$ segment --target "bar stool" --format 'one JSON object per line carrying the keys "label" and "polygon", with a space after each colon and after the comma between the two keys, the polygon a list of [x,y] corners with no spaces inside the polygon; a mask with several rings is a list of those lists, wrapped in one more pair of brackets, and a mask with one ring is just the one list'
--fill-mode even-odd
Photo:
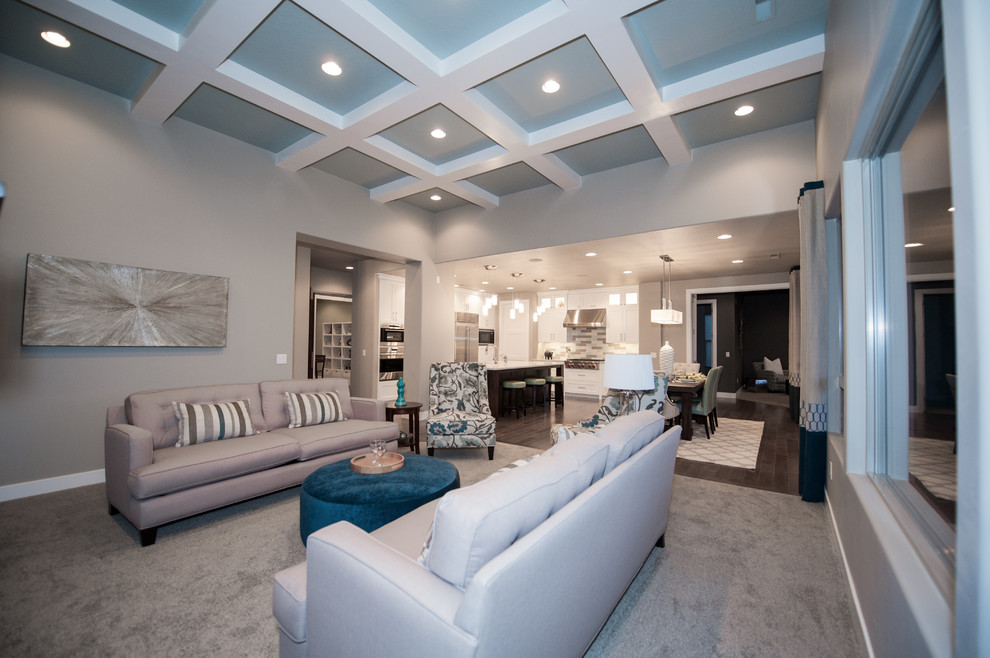
{"label": "bar stool", "polygon": [[552,375],[545,377],[548,389],[553,391],[552,399],[555,407],[558,406],[564,406],[563,384],[564,378],[561,376]]}
{"label": "bar stool", "polygon": [[525,381],[526,388],[533,387],[532,407],[536,408],[536,395],[537,389],[542,389],[542,405],[546,409],[547,401],[546,380],[543,378],[526,378]]}
{"label": "bar stool", "polygon": [[[525,416],[525,403],[523,397],[523,392],[526,387],[526,382],[519,380],[507,380],[502,382],[502,394],[503,401],[501,415],[514,410],[518,420],[521,407]],[[511,407],[508,403],[511,402]]]}

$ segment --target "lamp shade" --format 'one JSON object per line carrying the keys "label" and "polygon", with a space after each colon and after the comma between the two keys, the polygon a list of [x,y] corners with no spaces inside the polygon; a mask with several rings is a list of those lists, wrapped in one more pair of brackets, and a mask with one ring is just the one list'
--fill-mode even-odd
{"label": "lamp shade", "polygon": [[647,354],[606,354],[604,363],[603,384],[605,388],[620,390],[652,390],[655,384],[652,357]]}

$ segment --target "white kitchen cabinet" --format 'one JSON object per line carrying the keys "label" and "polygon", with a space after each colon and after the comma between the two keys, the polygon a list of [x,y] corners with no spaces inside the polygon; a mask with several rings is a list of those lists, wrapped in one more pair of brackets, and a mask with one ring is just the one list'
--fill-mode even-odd
{"label": "white kitchen cabinet", "polygon": [[391,380],[389,381],[379,381],[377,389],[377,399],[382,400],[387,402],[396,400],[398,393],[397,380]]}
{"label": "white kitchen cabinet", "polygon": [[611,305],[607,307],[606,318],[606,343],[639,343],[639,306],[635,304]]}
{"label": "white kitchen cabinet", "polygon": [[577,291],[570,291],[567,296],[567,305],[568,309],[578,309],[605,308],[608,304],[609,295],[607,291],[596,291],[592,290],[584,291],[579,290]]}
{"label": "white kitchen cabinet", "polygon": [[404,324],[405,281],[401,277],[379,274],[379,324]]}
{"label": "white kitchen cabinet", "polygon": [[482,308],[482,293],[476,291],[463,288],[455,288],[455,312],[462,312],[476,314],[480,315]]}
{"label": "white kitchen cabinet", "polygon": [[540,315],[538,321],[538,342],[566,342],[566,328],[563,327],[563,322],[566,312],[566,308],[550,308]]}
{"label": "white kitchen cabinet", "polygon": [[592,370],[564,368],[564,389],[565,395],[579,395],[596,397],[600,397],[606,393],[602,384],[602,370]]}

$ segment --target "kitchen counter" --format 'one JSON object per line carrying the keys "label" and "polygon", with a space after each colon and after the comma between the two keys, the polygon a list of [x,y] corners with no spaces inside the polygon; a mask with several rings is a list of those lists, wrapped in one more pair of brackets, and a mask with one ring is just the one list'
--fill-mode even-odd
{"label": "kitchen counter", "polygon": [[507,363],[487,364],[488,376],[489,401],[493,416],[497,418],[501,415],[502,392],[502,382],[509,380],[518,380],[543,377],[553,374],[561,375],[564,365],[564,361],[543,359],[528,361],[511,361]]}
{"label": "kitchen counter", "polygon": [[557,367],[561,367],[565,364],[563,360],[552,360],[540,359],[542,360],[524,361],[510,361],[506,364],[501,362],[497,363],[482,363],[490,371],[496,371],[531,368]]}

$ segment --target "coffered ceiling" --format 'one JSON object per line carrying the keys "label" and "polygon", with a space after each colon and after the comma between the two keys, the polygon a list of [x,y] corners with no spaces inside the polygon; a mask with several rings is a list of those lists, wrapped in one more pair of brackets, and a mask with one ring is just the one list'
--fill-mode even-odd
{"label": "coffered ceiling", "polygon": [[[187,121],[266,150],[277,166],[293,171],[311,167],[363,186],[374,202],[407,202],[434,212],[466,204],[494,208],[504,196],[545,184],[573,190],[591,173],[654,158],[672,166],[690,161],[692,148],[813,119],[823,58],[826,0],[454,0],[0,0],[0,51],[123,97],[135,115],[157,122]],[[61,49],[40,39],[41,31],[59,31],[71,45]],[[733,115],[742,103],[755,107],[747,117]],[[550,94],[542,88],[552,79],[558,88]]]}

